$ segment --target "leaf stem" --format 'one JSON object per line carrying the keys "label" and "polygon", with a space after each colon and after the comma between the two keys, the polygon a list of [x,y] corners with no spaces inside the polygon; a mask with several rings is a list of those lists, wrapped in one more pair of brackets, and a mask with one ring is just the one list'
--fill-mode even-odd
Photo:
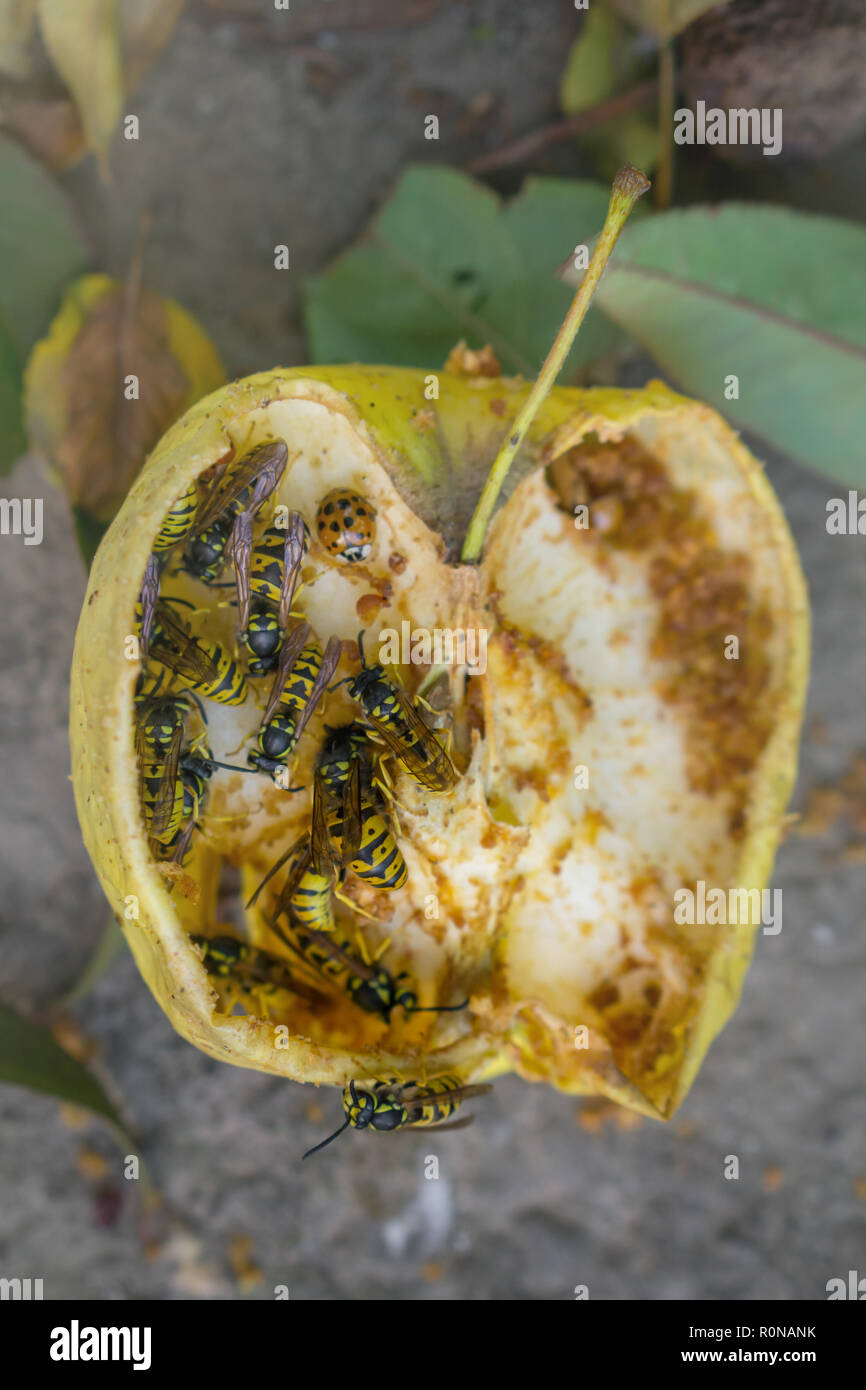
{"label": "leaf stem", "polygon": [[542,403],[552,388],[573,343],[619,234],[636,202],[651,186],[645,175],[628,164],[615,177],[605,221],[588,266],[541,370],[494,461],[469,526],[462,554],[463,562],[475,563],[480,555],[486,530],[500,492],[515,457]]}

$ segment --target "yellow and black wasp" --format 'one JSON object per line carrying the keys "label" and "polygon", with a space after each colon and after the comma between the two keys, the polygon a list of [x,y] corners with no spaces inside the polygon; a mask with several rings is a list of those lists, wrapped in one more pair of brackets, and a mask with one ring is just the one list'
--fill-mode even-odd
{"label": "yellow and black wasp", "polygon": [[377,961],[372,964],[360,960],[349,942],[335,934],[293,926],[290,932],[284,932],[275,920],[271,922],[272,928],[290,948],[326,979],[340,988],[357,1007],[368,1013],[376,1015],[389,1025],[394,1010],[400,1007],[406,1014],[458,1012],[468,1008],[468,998],[455,1005],[419,1006],[416,987],[407,972],[402,971],[395,975]]}
{"label": "yellow and black wasp", "polygon": [[205,968],[210,975],[243,995],[252,995],[272,999],[282,991],[287,991],[314,1004],[323,1002],[324,995],[292,973],[285,961],[272,953],[249,944],[228,933],[213,936],[191,935],[191,941],[201,949]]}
{"label": "yellow and black wasp", "polygon": [[235,659],[217,644],[202,636],[195,636],[189,627],[171,612],[167,600],[163,599],[156,605],[150,644],[150,655],[153,660],[172,671],[179,681],[199,695],[227,705],[239,705],[246,699],[247,689],[243,672]]}
{"label": "yellow and black wasp", "polygon": [[181,825],[183,817],[184,788],[179,776],[180,755],[184,736],[185,720],[192,710],[192,701],[181,695],[159,697],[152,695],[138,695],[136,736],[141,788],[141,799],[146,829],[152,846],[165,845],[173,841]]}
{"label": "yellow and black wasp", "polygon": [[152,851],[158,858],[172,857],[182,862],[198,818],[208,782],[217,768],[242,772],[249,770],[213,760],[205,748],[196,751],[204,736],[203,732],[183,753],[186,721],[195,703],[203,723],[206,723],[202,707],[194,695],[175,694],[159,695],[153,692],[138,695],[136,739],[140,773],[142,810]]}
{"label": "yellow and black wasp", "polygon": [[280,649],[290,616],[303,558],[309,546],[309,532],[299,512],[290,512],[285,529],[275,525],[267,528],[258,542],[252,546],[251,519],[243,520],[233,545],[242,643],[248,654],[248,671],[253,676],[267,674],[278,666]]}
{"label": "yellow and black wasp", "polygon": [[[275,902],[269,924],[282,941],[324,977],[340,987],[360,1009],[380,1016],[387,1024],[394,1009],[400,1007],[408,1013],[460,1011],[468,1006],[468,1000],[450,1006],[419,1006],[417,994],[408,975],[404,971],[395,976],[377,962],[372,965],[358,959],[350,944],[337,935],[330,877],[317,873],[312,864],[312,852],[308,839],[302,836],[272,867],[247,904],[248,908],[254,905],[266,883],[289,861],[293,861],[289,874]],[[288,933],[279,922],[285,916],[291,926]]]}
{"label": "yellow and black wasp", "polygon": [[350,1081],[343,1091],[344,1123],[332,1134],[304,1154],[305,1159],[324,1148],[348,1128],[386,1132],[404,1129],[436,1126],[441,1131],[462,1128],[471,1123],[473,1116],[447,1123],[462,1104],[468,1099],[489,1093],[493,1088],[488,1084],[464,1084],[455,1076],[443,1076],[423,1084],[376,1081],[373,1085]]}
{"label": "yellow and black wasp", "polygon": [[293,752],[307,723],[333,675],[341,655],[341,642],[335,637],[330,638],[323,654],[317,642],[310,640],[311,629],[308,623],[301,623],[282,643],[275,678],[257,737],[257,749],[250,751],[247,758],[250,767],[272,774],[279,772]]}
{"label": "yellow and black wasp", "polygon": [[318,872],[313,865],[309,838],[304,836],[293,844],[273,865],[254,893],[247,906],[252,908],[267,883],[288,862],[292,862],[289,874],[278,896],[274,916],[286,915],[303,926],[325,934],[333,933],[336,928],[333,905],[331,877]]}
{"label": "yellow and black wasp", "polygon": [[329,730],[318,760],[315,779],[311,839],[313,864],[320,875],[328,878],[349,868],[356,876],[378,888],[390,890],[402,887],[407,880],[407,868],[393,833],[386,808],[380,797],[373,797],[368,754],[371,747],[364,728],[356,723]]}
{"label": "yellow and black wasp", "polygon": [[457,781],[457,773],[445,748],[436,735],[423,720],[413,699],[406,691],[389,681],[383,667],[378,664],[369,665],[365,662],[362,631],[357,638],[362,666],[361,671],[344,682],[353,698],[357,701],[367,721],[406,770],[424,787],[435,792],[451,791]]}
{"label": "yellow and black wasp", "polygon": [[[207,583],[216,583],[226,561],[231,559],[235,565],[239,596],[248,585],[253,519],[263,503],[276,490],[288,460],[288,448],[282,440],[269,440],[252,447],[240,457],[219,466],[218,475],[197,510],[190,541],[185,550],[183,569]],[[245,628],[248,618],[248,594],[247,605],[242,624]]]}
{"label": "yellow and black wasp", "polygon": [[244,510],[255,514],[264,501],[274,492],[284,472],[288,459],[288,448],[282,440],[269,440],[256,445],[234,461],[230,459],[222,466],[218,476],[200,505],[195,520],[195,533],[199,534],[218,520],[227,518],[236,519]]}
{"label": "yellow and black wasp", "polygon": [[194,523],[199,504],[199,479],[193,478],[185,491],[170,508],[154,541],[151,554],[148,558],[141,590],[141,643],[144,659],[147,659],[157,603],[159,599],[161,571],[169,552],[188,535]]}
{"label": "yellow and black wasp", "polygon": [[185,491],[174,503],[164,518],[162,525],[153,543],[152,550],[158,554],[165,554],[186,538],[193,526],[199,506],[199,478],[193,478]]}
{"label": "yellow and black wasp", "polygon": [[204,530],[193,536],[185,548],[181,566],[182,571],[208,585],[215,585],[221,576],[228,557],[227,552],[233,524],[232,519],[216,521]]}

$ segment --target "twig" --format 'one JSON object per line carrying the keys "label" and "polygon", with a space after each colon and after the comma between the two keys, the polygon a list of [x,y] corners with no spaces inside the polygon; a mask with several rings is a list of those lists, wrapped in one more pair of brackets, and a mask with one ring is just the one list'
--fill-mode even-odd
{"label": "twig", "polygon": [[629,164],[619,171],[614,180],[607,215],[589,263],[569,309],[538,375],[497,454],[470,523],[461,557],[463,563],[475,563],[479,559],[487,527],[506,476],[543,402],[551,390],[569,352],[618,237],[636,202],[651,186],[645,175]]}
{"label": "twig", "polygon": [[657,96],[658,79],[651,79],[585,110],[532,132],[514,142],[488,154],[477,157],[463,167],[470,173],[482,173],[522,161],[542,149],[592,129],[647,103]]}

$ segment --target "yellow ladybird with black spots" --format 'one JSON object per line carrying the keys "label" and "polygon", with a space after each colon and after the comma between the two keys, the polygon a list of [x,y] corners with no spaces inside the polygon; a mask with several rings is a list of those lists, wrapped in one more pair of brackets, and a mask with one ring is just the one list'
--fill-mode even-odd
{"label": "yellow ladybird with black spots", "polygon": [[366,560],[370,555],[375,534],[375,507],[362,495],[344,488],[335,488],[325,496],[319,506],[316,519],[316,528],[319,539],[329,554],[348,563],[355,563]]}

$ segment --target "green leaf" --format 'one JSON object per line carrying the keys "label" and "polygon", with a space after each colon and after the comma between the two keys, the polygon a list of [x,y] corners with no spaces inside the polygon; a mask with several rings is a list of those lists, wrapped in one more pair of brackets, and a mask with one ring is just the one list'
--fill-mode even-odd
{"label": "green leaf", "polygon": [[[866,485],[866,252],[866,230],[852,224],[779,208],[730,204],[717,208],[699,208],[655,216],[627,229],[596,295],[596,304],[646,347],[666,373],[686,389],[785,452],[834,478],[859,486]],[[725,398],[725,377],[739,378],[739,400]]]}
{"label": "green leaf", "polygon": [[18,457],[27,449],[23,423],[21,394],[22,388],[21,366],[15,346],[3,320],[0,315],[0,473],[8,472]]}
{"label": "green leaf", "polygon": [[[506,209],[503,218],[526,271],[530,289],[525,347],[536,369],[542,364],[575,293],[554,273],[581,243],[590,247],[605,219],[609,198],[609,189],[589,181],[529,177],[524,184],[518,197]],[[624,337],[603,315],[591,307],[561,374],[564,383],[585,363],[616,351]]]}
{"label": "green leaf", "polygon": [[86,1108],[108,1120],[119,1136],[128,1137],[123,1120],[97,1080],[85,1067],[61,1048],[49,1031],[0,1004],[0,1081],[27,1087]]}
{"label": "green leaf", "polygon": [[[557,271],[578,242],[591,240],[601,228],[610,191],[591,184],[552,180],[533,180],[518,200],[504,211],[496,196],[465,175],[442,167],[415,167],[403,175],[391,199],[359,247],[349,250],[324,274],[307,283],[306,322],[313,360],[324,363],[351,361],[430,367],[442,362],[460,337],[476,348],[490,342],[505,371],[533,375],[545,357],[571,297],[556,280]],[[573,360],[587,360],[583,330]]]}
{"label": "green leaf", "polygon": [[64,286],[71,277],[79,272],[88,259],[86,247],[61,192],[51,178],[11,140],[0,135],[0,186],[3,190],[3,210],[0,219],[0,317],[5,323],[22,367],[33,344],[47,326],[58,306]]}
{"label": "green leaf", "polygon": [[574,115],[601,102],[615,91],[618,79],[617,50],[617,39],[621,37],[622,27],[616,15],[594,3],[587,13],[580,31],[569,52],[560,85],[560,105],[565,115]]}

